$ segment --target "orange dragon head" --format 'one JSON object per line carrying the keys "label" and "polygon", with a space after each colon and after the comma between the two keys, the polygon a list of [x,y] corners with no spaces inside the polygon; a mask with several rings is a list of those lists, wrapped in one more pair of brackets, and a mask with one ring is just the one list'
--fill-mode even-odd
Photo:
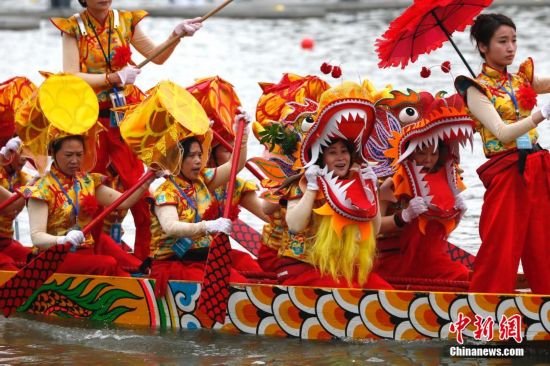
{"label": "orange dragon head", "polygon": [[256,137],[267,149],[263,157],[253,158],[249,160],[264,173],[267,179],[263,182],[264,186],[272,187],[282,183],[287,178],[295,174],[300,167],[299,153],[303,137],[313,123],[313,115],[317,110],[319,98],[329,88],[329,84],[315,76],[308,76],[304,77],[286,72],[278,83],[260,83],[263,93],[257,104],[256,117],[257,122],[253,123],[253,130]]}
{"label": "orange dragon head", "polygon": [[[459,212],[454,208],[456,195],[465,188],[458,173],[458,164],[460,160],[460,146],[465,146],[469,142],[473,145],[474,122],[469,115],[460,96],[456,94],[446,98],[441,95],[435,97],[428,93],[424,92],[418,96],[419,104],[403,107],[402,112],[408,108],[414,109],[415,113],[403,113],[411,118],[417,111],[421,111],[415,121],[404,125],[401,131],[392,131],[393,136],[389,140],[390,147],[386,152],[386,156],[391,160],[396,172],[393,178],[394,184],[394,193],[396,198],[422,196],[428,204],[430,210],[421,216],[420,221],[422,231],[428,219],[440,219],[449,233],[456,226],[457,220],[449,220],[458,216]],[[439,169],[441,176],[430,174],[410,158],[414,151],[425,146],[433,146],[440,149]],[[417,94],[409,90],[409,96]]]}

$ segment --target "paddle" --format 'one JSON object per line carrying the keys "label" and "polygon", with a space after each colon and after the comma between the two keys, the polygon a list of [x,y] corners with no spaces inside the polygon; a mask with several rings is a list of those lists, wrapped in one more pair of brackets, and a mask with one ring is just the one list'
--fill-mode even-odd
{"label": "paddle", "polygon": [[[172,39],[165,45],[160,49],[155,52],[146,59],[136,66],[141,69],[141,68],[150,62],[176,43],[185,35],[181,35]],[[200,21],[201,23],[210,17],[214,15],[230,4],[234,0],[227,0],[220,5],[203,16],[202,16]]]}
{"label": "paddle", "polygon": [[[21,269],[12,277],[0,287],[0,306],[6,318],[10,315],[32,295],[34,291],[42,285],[57,269],[71,249],[72,245],[68,243],[52,246],[33,259],[30,263]],[[83,229],[83,233],[86,235],[99,223],[147,181],[154,176],[155,172],[149,171],[141,177],[137,183],[125,192],[109,206],[107,207]]]}
{"label": "paddle", "polygon": [[[220,233],[213,240],[210,246],[205,268],[205,273],[199,301],[199,309],[205,313],[209,318],[221,324],[225,322],[227,307],[227,302],[229,295],[229,283],[231,268],[231,259],[229,253],[232,250],[228,235]],[[240,158],[240,149],[232,155],[232,162],[229,181],[227,191],[227,197],[223,217],[228,218],[231,210],[231,204],[235,187],[238,163]],[[241,146],[245,125],[244,119],[239,119],[238,124],[235,142],[236,146]]]}
{"label": "paddle", "polygon": [[[214,130],[212,130],[214,137],[225,149],[231,153],[233,152],[233,148],[219,133]],[[264,179],[264,178],[261,173],[257,171],[251,163],[247,161],[245,165],[246,168],[260,181]]]}
{"label": "paddle", "polygon": [[4,201],[0,203],[0,211],[4,210],[7,207],[16,201],[21,197],[22,197],[20,193],[17,191],[15,191],[14,194]]}

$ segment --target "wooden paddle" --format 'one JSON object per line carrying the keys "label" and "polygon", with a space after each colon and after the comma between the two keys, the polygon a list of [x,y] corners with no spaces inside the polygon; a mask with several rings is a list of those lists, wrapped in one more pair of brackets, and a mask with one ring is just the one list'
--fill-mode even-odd
{"label": "wooden paddle", "polygon": [[[225,149],[231,153],[233,152],[233,148],[219,133],[214,130],[212,130],[214,137]],[[245,165],[246,168],[260,181],[264,179],[264,178],[261,173],[256,170],[252,164],[251,164],[247,161]]]}
{"label": "wooden paddle", "polygon": [[[205,273],[199,301],[199,308],[211,319],[221,324],[225,322],[227,307],[227,303],[229,296],[229,283],[231,268],[231,259],[229,254],[231,250],[231,245],[227,234],[219,233],[213,240],[210,246],[205,268]],[[227,191],[227,197],[223,217],[228,218],[230,214],[232,201],[235,187],[238,163],[240,158],[240,148],[232,156],[232,162],[229,181]],[[245,125],[244,119],[239,119],[238,124],[235,142],[236,146],[241,146]]]}
{"label": "wooden paddle", "polygon": [[7,207],[22,197],[21,193],[20,193],[17,191],[15,191],[14,194],[4,201],[0,203],[0,211],[4,210]]}
{"label": "wooden paddle", "polygon": [[[141,68],[150,62],[176,43],[186,35],[181,35],[173,38],[160,49],[155,52],[150,56],[139,64],[138,63],[137,68]],[[210,17],[214,15],[230,4],[234,0],[227,0],[220,5],[203,16],[202,16],[200,21],[201,23]]]}
{"label": "wooden paddle", "polygon": [[[72,245],[69,243],[53,245],[33,259],[29,264],[22,268],[12,277],[0,287],[0,307],[7,318],[10,315],[30,297],[57,269],[71,249]],[[99,223],[147,181],[155,175],[154,171],[149,171],[141,177],[137,183],[125,192],[109,206],[107,207],[83,229],[83,233],[86,235]]]}

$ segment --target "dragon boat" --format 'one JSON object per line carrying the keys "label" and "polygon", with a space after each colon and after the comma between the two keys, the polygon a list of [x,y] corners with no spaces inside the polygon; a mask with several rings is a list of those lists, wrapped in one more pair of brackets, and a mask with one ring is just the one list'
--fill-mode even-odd
{"label": "dragon boat", "polygon": [[[187,329],[210,328],[225,332],[297,338],[311,340],[326,340],[338,338],[408,340],[437,339],[455,339],[457,334],[452,327],[463,318],[472,320],[462,331],[464,338],[476,338],[475,318],[494,319],[496,324],[504,318],[516,317],[519,332],[516,336],[523,340],[550,340],[550,296],[525,293],[507,294],[487,294],[450,291],[450,285],[433,280],[415,286],[414,281],[393,281],[397,290],[380,290],[283,286],[271,284],[231,284],[227,315],[224,324],[215,323],[199,310],[200,283],[184,281],[170,281],[165,296],[157,299],[154,294],[155,281],[149,278],[54,274],[21,305],[15,314],[32,314],[103,322],[107,324],[165,329]],[[454,246],[449,250],[454,259],[470,265],[473,257]],[[7,281],[15,272],[0,271],[0,283]],[[500,335],[497,327],[493,340],[499,340]]]}

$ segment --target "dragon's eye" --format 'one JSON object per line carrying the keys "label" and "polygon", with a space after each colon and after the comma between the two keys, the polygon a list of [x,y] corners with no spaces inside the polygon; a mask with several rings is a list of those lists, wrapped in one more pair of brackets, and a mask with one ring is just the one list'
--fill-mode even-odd
{"label": "dragon's eye", "polygon": [[419,117],[419,113],[417,109],[409,106],[401,110],[398,117],[401,123],[403,124],[407,124],[412,123],[417,121]]}
{"label": "dragon's eye", "polygon": [[313,117],[310,114],[303,119],[301,126],[302,131],[305,132],[309,131],[309,129],[313,126],[314,122],[315,122]]}

